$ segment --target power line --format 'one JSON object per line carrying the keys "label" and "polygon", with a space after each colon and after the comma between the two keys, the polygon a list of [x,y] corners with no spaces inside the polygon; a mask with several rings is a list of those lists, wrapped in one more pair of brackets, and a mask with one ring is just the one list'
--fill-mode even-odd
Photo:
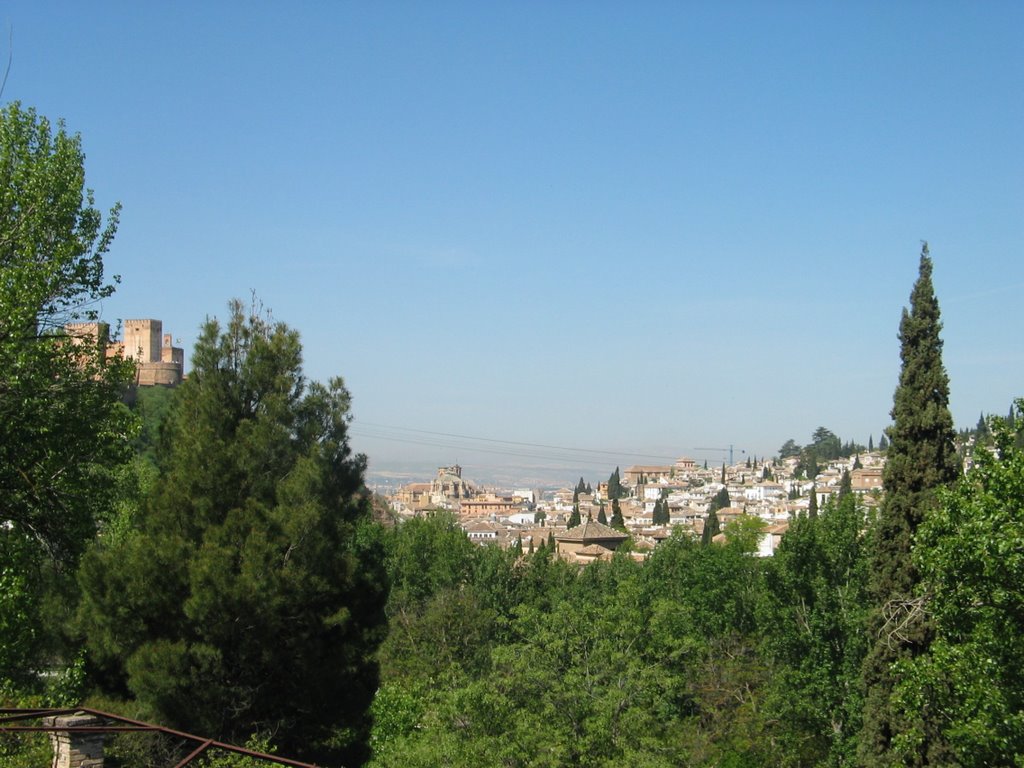
{"label": "power line", "polygon": [[425,440],[363,431],[355,429],[350,429],[349,434],[358,437],[396,442],[461,451],[469,451],[510,456],[518,458],[531,459],[581,466],[606,467],[607,463],[599,461],[595,458],[567,456],[561,456],[548,453],[537,453],[519,450],[494,448],[458,443]]}
{"label": "power line", "polygon": [[[581,448],[489,438],[452,433],[441,432],[367,422],[354,422],[354,426],[366,426],[394,430],[400,433],[404,432],[448,438],[452,438],[536,449],[543,449],[579,453],[602,455],[620,458],[624,457],[654,459],[669,461],[674,461],[676,457],[661,455]],[[477,446],[475,450],[486,450]],[[395,436],[394,440],[402,440]]]}

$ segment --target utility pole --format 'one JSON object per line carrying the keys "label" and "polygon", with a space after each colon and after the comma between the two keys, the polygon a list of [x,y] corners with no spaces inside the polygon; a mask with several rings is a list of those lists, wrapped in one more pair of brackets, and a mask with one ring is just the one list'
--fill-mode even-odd
{"label": "utility pole", "polygon": [[[734,464],[734,445],[730,444],[728,448],[706,447],[698,447],[693,449],[696,451],[712,451],[728,453],[730,467]],[[745,449],[740,449],[739,451],[741,455],[746,454]]]}

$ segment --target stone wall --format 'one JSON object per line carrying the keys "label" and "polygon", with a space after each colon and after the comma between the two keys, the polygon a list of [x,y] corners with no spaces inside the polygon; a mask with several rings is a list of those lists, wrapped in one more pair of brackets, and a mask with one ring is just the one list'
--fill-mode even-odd
{"label": "stone wall", "polygon": [[[54,731],[50,736],[54,752],[52,768],[104,768],[104,734],[100,733],[68,731]],[[45,718],[44,723],[48,726],[65,728],[102,727],[105,723],[96,717],[82,713],[71,715]]]}

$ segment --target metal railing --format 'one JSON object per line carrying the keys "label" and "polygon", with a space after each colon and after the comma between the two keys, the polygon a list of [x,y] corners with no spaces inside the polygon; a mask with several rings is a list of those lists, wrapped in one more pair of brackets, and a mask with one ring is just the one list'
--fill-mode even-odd
{"label": "metal railing", "polygon": [[[52,733],[112,734],[117,733],[156,733],[175,738],[195,745],[191,752],[172,767],[183,768],[210,750],[219,750],[234,753],[281,766],[290,766],[294,768],[318,768],[315,765],[268,754],[184,732],[102,711],[83,707],[66,708],[43,708],[35,709],[13,708],[0,708],[0,734],[41,732]],[[89,715],[114,724],[95,726],[80,726],[53,724],[20,725],[16,723],[68,716],[78,714]]]}

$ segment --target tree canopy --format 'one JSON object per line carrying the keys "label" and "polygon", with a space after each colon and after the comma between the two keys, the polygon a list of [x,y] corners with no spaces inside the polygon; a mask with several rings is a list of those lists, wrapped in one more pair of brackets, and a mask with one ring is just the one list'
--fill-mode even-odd
{"label": "tree canopy", "polygon": [[904,720],[916,725],[895,735],[894,751],[900,756],[920,754],[930,733],[913,713],[931,712],[956,762],[965,766],[1020,764],[1024,757],[1024,554],[1024,454],[1017,444],[1013,428],[995,418],[989,428],[995,451],[981,448],[976,452],[973,471],[940,497],[939,506],[922,522],[912,558],[921,576],[922,609],[933,621],[934,637],[926,652],[899,664],[896,700]]}
{"label": "tree canopy", "polygon": [[120,359],[106,360],[106,328],[97,324],[68,333],[68,323],[96,320],[98,302],[112,293],[117,279],[105,279],[103,260],[117,229],[118,207],[112,208],[105,222],[85,184],[84,156],[79,137],[15,102],[0,108],[0,649],[0,679],[37,689],[42,680],[36,673],[60,660],[44,647],[58,636],[57,622],[44,618],[44,590],[63,604],[73,570],[84,547],[111,513],[119,469],[129,458],[133,419],[120,400],[131,379],[132,365]]}
{"label": "tree canopy", "polygon": [[106,334],[100,326],[92,335],[70,336],[64,327],[71,322],[95,320],[98,301],[112,294],[115,284],[104,279],[103,260],[118,226],[118,206],[111,210],[105,223],[85,183],[84,157],[79,137],[14,102],[0,109],[0,517],[16,535],[29,536],[56,561],[74,561],[101,519],[113,480],[108,469],[126,460],[131,419],[119,402],[132,370],[125,362],[105,360]]}
{"label": "tree canopy", "polygon": [[284,753],[335,762],[359,762],[367,756],[370,705],[379,680],[373,654],[384,635],[387,586],[382,551],[372,531],[368,496],[363,485],[364,457],[352,455],[348,446],[349,396],[340,378],[323,385],[304,379],[299,334],[233,302],[226,323],[207,320],[194,350],[192,375],[177,390],[158,449],[159,480],[144,504],[136,533],[112,542],[101,539],[82,564],[80,622],[101,682],[110,695],[132,696],[154,720],[239,743],[256,732],[271,736]]}

